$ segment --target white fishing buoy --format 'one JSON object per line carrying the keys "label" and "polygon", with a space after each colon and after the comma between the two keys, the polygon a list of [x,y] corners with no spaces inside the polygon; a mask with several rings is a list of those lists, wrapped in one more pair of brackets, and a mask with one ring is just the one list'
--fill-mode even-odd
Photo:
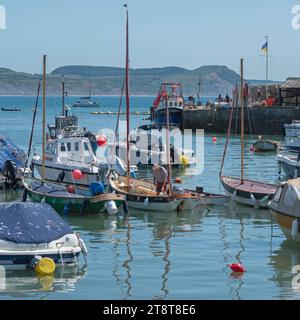
{"label": "white fishing buoy", "polygon": [[298,224],[298,219],[295,219],[292,224],[291,235],[293,239],[295,239],[298,233],[299,223]]}
{"label": "white fishing buoy", "polygon": [[116,205],[115,201],[112,200],[110,201],[105,202],[105,206],[106,210],[107,211],[109,215],[116,215],[118,211],[117,205]]}

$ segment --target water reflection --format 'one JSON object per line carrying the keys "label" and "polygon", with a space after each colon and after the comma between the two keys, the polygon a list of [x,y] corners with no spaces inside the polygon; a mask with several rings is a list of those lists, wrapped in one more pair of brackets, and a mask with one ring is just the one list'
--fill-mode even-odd
{"label": "water reflection", "polygon": [[277,298],[287,298],[300,299],[300,291],[292,289],[292,280],[297,275],[292,273],[292,269],[296,266],[300,266],[300,244],[289,240],[284,240],[280,245],[279,249],[273,251],[270,260],[270,265],[274,270],[274,274],[271,279],[280,288],[279,297]]}
{"label": "water reflection", "polygon": [[50,276],[39,276],[34,273],[34,271],[28,270],[1,270],[0,283],[1,281],[0,290],[0,299],[3,294],[4,295],[14,299],[17,298],[30,298],[45,299],[49,298],[51,292],[58,292],[65,293],[74,291],[79,280],[83,279],[86,275],[87,271],[85,264],[84,266],[64,267],[65,268],[58,267],[54,274]]}

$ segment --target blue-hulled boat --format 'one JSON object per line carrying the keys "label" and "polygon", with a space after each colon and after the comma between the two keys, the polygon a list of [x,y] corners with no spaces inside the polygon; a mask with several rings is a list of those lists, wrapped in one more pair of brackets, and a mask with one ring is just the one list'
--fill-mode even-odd
{"label": "blue-hulled boat", "polygon": [[160,88],[159,92],[155,100],[151,109],[152,115],[152,119],[155,125],[165,126],[167,122],[166,115],[166,108],[168,105],[169,113],[169,122],[170,126],[178,127],[182,127],[182,118],[184,106],[184,102],[182,89],[181,84],[177,83],[163,83]]}
{"label": "blue-hulled boat", "polygon": [[0,203],[0,265],[6,268],[24,268],[34,266],[35,261],[37,261],[41,258],[51,258],[55,264],[68,265],[76,265],[81,252],[86,255],[87,251],[83,241],[76,235],[65,221],[48,204],[17,202],[11,203]]}

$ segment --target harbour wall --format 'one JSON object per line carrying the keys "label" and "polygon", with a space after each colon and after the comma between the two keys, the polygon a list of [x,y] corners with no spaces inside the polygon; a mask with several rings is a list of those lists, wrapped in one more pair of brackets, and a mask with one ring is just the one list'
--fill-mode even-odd
{"label": "harbour wall", "polygon": [[[250,107],[244,109],[245,117],[244,115],[245,123],[245,134],[251,134],[249,133],[260,135],[285,135],[284,124],[292,123],[292,120],[300,120],[300,107],[274,106],[272,107]],[[186,109],[183,113],[183,129],[203,129],[209,133],[227,133],[231,109],[212,108],[207,110],[203,109]],[[230,131],[240,133],[240,108],[234,109],[231,130]]]}

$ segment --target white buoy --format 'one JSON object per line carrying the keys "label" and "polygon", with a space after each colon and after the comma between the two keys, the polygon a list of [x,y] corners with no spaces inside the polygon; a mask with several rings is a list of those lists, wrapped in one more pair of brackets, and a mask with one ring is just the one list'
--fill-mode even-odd
{"label": "white buoy", "polygon": [[299,223],[298,224],[298,219],[295,219],[292,224],[291,235],[293,240],[295,239],[298,233]]}
{"label": "white buoy", "polygon": [[105,206],[106,210],[107,211],[109,215],[116,215],[118,211],[117,205],[116,205],[115,201],[112,200],[110,201],[105,202]]}

